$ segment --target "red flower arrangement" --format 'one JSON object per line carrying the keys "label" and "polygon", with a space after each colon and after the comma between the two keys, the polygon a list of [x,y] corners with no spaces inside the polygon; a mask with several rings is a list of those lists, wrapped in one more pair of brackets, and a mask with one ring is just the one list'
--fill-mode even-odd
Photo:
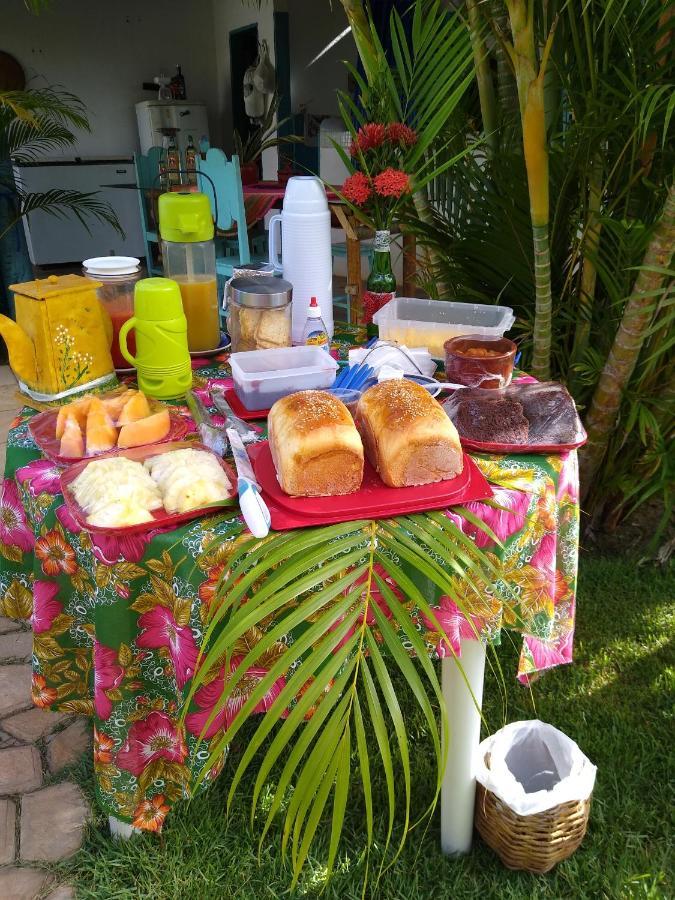
{"label": "red flower arrangement", "polygon": [[363,172],[355,172],[344,181],[342,188],[342,192],[348,201],[357,206],[363,206],[371,197],[372,191],[369,179]]}
{"label": "red flower arrangement", "polygon": [[406,169],[411,148],[417,143],[417,134],[413,129],[401,122],[388,123],[369,122],[362,125],[355,134],[350,149],[350,155],[354,161],[354,169],[342,185],[342,194],[346,200],[361,211],[363,220],[377,230],[386,230],[390,228],[395,216],[398,206],[404,197],[412,192],[413,188],[411,176]]}
{"label": "red flower arrangement", "polygon": [[367,123],[359,129],[355,138],[350,147],[350,156],[356,156],[359,151],[363,153],[381,146],[388,137],[388,131],[387,127],[379,123]]}
{"label": "red flower arrangement", "polygon": [[389,167],[374,177],[373,183],[377,194],[383,197],[393,197],[399,199],[406,193],[410,193],[410,181],[408,175],[404,172],[400,170]]}
{"label": "red flower arrangement", "polygon": [[411,128],[403,123],[395,122],[388,125],[386,130],[387,134],[387,138],[390,142],[404,146],[414,146],[417,142],[417,133]]}

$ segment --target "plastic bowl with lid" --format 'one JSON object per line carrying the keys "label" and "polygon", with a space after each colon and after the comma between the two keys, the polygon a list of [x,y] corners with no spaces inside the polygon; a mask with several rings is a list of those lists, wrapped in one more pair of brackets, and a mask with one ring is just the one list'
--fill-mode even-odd
{"label": "plastic bowl with lid", "polygon": [[517,347],[514,342],[506,338],[492,339],[476,337],[455,337],[445,342],[445,368],[448,381],[457,384],[488,389],[503,388],[509,385],[511,381]]}

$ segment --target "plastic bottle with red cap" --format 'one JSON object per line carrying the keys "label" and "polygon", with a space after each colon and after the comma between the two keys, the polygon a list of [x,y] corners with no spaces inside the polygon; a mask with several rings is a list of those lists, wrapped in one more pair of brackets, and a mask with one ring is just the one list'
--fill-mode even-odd
{"label": "plastic bottle with red cap", "polygon": [[307,317],[302,336],[302,345],[317,346],[324,348],[328,352],[330,352],[330,342],[327,328],[321,314],[321,310],[316,297],[311,297]]}

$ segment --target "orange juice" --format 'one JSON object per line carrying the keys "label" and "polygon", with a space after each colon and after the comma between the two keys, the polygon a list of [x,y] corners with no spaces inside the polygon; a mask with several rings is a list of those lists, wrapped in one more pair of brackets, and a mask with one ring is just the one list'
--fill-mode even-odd
{"label": "orange juice", "polygon": [[197,275],[192,279],[188,280],[176,276],[174,280],[179,284],[184,311],[187,321],[188,348],[192,352],[216,349],[220,340],[220,328],[216,279],[208,276],[201,276]]}

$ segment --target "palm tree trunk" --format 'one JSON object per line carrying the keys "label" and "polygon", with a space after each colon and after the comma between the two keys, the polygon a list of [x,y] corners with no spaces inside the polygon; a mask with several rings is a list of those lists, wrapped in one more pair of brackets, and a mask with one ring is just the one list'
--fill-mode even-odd
{"label": "palm tree trunk", "polygon": [[636,278],[632,292],[627,301],[615,339],[597,385],[585,423],[589,440],[581,452],[581,473],[584,487],[583,496],[587,493],[594,475],[601,465],[606,449],[610,433],[614,429],[623,394],[635,367],[653,315],[656,303],[655,294],[661,287],[665,276],[656,270],[667,268],[672,257],[675,240],[675,186],[671,185],[660,219],[645,253],[643,265]]}
{"label": "palm tree trunk", "polygon": [[506,0],[513,40],[507,47],[514,67],[521,115],[524,154],[528,183],[534,250],[535,286],[535,316],[533,338],[532,374],[541,380],[548,380],[550,375],[552,300],[549,232],[549,166],[545,116],[544,79],[554,31],[550,32],[539,64],[536,51],[533,12],[531,5],[524,0]]}
{"label": "palm tree trunk", "polygon": [[[580,285],[579,306],[572,353],[572,364],[577,363],[581,360],[587,347],[591,329],[597,274],[595,262],[600,244],[601,226],[599,219],[601,204],[602,180],[602,160],[596,156],[591,163],[588,181],[587,219],[582,253],[583,259]],[[574,372],[571,379],[574,381]]]}
{"label": "palm tree trunk", "polygon": [[494,87],[489,61],[489,54],[485,39],[485,23],[482,19],[477,4],[477,0],[467,0],[467,8],[470,34],[473,52],[474,62],[484,133],[489,154],[493,155],[496,151],[498,146],[498,120]]}

